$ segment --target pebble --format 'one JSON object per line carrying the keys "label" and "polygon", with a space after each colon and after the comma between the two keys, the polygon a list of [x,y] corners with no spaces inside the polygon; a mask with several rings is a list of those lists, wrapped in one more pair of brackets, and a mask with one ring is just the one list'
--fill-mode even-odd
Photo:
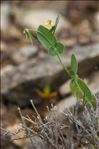
{"label": "pebble", "polygon": [[10,7],[8,3],[6,2],[7,3],[2,3],[1,6],[1,30],[6,30],[9,26],[9,20],[8,16],[10,11]]}
{"label": "pebble", "polygon": [[70,88],[69,83],[70,85],[70,80],[68,80],[68,81],[61,85],[59,89],[60,94],[64,96],[65,95],[69,93],[70,93]]}
{"label": "pebble", "polygon": [[13,60],[19,64],[20,63],[24,62],[28,60],[36,55],[38,51],[36,46],[32,45],[26,45],[17,50],[13,52],[12,57]]}

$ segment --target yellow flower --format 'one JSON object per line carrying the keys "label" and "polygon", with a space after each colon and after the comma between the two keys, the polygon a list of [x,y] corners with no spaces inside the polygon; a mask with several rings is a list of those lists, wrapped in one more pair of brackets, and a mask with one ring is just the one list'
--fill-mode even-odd
{"label": "yellow flower", "polygon": [[36,91],[38,95],[44,99],[45,98],[46,99],[47,98],[51,98],[56,96],[57,94],[57,92],[52,92],[50,86],[46,85],[43,89],[42,91],[41,91],[37,89],[34,91]]}
{"label": "yellow flower", "polygon": [[55,23],[51,20],[48,20],[42,25],[48,29],[51,29],[53,25],[54,27]]}

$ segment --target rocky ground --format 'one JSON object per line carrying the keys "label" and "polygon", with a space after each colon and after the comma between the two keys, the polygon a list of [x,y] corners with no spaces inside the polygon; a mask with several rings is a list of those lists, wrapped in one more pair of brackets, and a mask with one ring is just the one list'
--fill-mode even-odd
{"label": "rocky ground", "polygon": [[[14,132],[18,131],[20,122],[20,117],[18,113],[17,107],[21,107],[22,112],[24,116],[34,117],[35,114],[30,103],[30,99],[32,99],[37,109],[42,117],[46,116],[47,110],[46,106],[50,106],[52,104],[57,105],[59,111],[63,111],[66,107],[70,107],[76,103],[75,99],[71,94],[69,87],[69,80],[68,76],[64,71],[60,65],[57,59],[49,56],[46,50],[39,43],[34,41],[33,45],[27,40],[25,38],[23,34],[23,30],[27,27],[32,28],[35,30],[39,24],[41,24],[48,19],[55,19],[60,12],[60,21],[59,26],[56,33],[61,42],[65,45],[65,52],[61,56],[65,64],[69,67],[71,54],[75,51],[79,64],[79,75],[88,83],[91,90],[95,93],[99,91],[99,28],[99,18],[98,5],[90,4],[89,15],[92,8],[93,12],[88,19],[84,13],[85,10],[79,8],[75,13],[75,7],[73,8],[74,16],[71,12],[71,7],[68,12],[69,4],[64,1],[62,3],[58,2],[57,5],[61,6],[59,10],[56,7],[56,3],[50,4],[48,10],[36,8],[37,4],[34,4],[35,10],[29,2],[28,5],[16,3],[12,2],[11,4],[7,3],[3,3],[1,9],[1,37],[2,35],[1,44],[1,97],[2,95],[1,107],[2,127],[14,133]],[[25,140],[19,139],[11,143],[9,149],[17,149],[23,146]],[[16,137],[23,136],[23,132],[22,132]],[[86,11],[89,4],[86,4]],[[41,8],[46,8],[43,4]],[[50,9],[54,6],[51,12]],[[46,91],[49,93],[46,96]],[[24,149],[28,149],[25,146]],[[82,14],[80,14],[80,9]]]}

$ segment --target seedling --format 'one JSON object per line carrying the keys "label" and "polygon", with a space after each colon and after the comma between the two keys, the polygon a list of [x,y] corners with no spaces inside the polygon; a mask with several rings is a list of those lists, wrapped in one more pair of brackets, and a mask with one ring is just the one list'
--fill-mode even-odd
{"label": "seedling", "polygon": [[[57,56],[57,59],[58,57],[60,63],[64,69],[66,73],[70,76],[71,80],[70,86],[71,90],[71,91],[78,99],[82,99],[83,100],[88,104],[92,106],[95,106],[96,103],[93,95],[86,83],[79,77],[77,73],[78,69],[78,63],[76,58],[74,54],[72,54],[71,59],[71,66],[69,70],[64,64],[61,59],[60,54],[62,54],[64,50],[64,45],[58,41],[58,40],[55,35],[55,33],[57,26],[59,22],[59,16],[56,18],[55,25],[50,28],[52,29],[49,29],[45,27],[42,25],[39,26],[36,32],[37,36],[38,39],[44,48],[48,49],[48,51],[49,55],[53,56]],[[28,34],[30,35],[26,36],[31,40],[32,36],[30,31],[28,29]]]}

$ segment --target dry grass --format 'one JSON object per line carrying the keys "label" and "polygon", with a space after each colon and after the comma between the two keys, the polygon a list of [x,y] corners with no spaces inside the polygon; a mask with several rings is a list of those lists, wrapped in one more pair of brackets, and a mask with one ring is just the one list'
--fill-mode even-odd
{"label": "dry grass", "polygon": [[[33,121],[32,119],[25,117],[23,117],[20,108],[18,108],[19,113],[21,118],[22,125],[22,129],[26,132],[26,136],[23,136],[30,139],[24,148],[25,149],[71,149],[83,149],[81,148],[88,149],[99,149],[99,98],[99,94],[97,94],[97,98],[96,100],[97,104],[95,109],[84,104],[83,102],[77,103],[77,105],[70,110],[68,109],[61,113],[59,117],[58,116],[57,108],[52,106],[52,108],[48,112],[53,114],[53,118],[50,118],[48,117],[42,120],[32,101],[31,102],[32,105],[37,115]],[[34,129],[30,128],[27,127],[25,122],[26,120],[30,122]],[[6,133],[9,134],[10,136],[10,133]]]}

